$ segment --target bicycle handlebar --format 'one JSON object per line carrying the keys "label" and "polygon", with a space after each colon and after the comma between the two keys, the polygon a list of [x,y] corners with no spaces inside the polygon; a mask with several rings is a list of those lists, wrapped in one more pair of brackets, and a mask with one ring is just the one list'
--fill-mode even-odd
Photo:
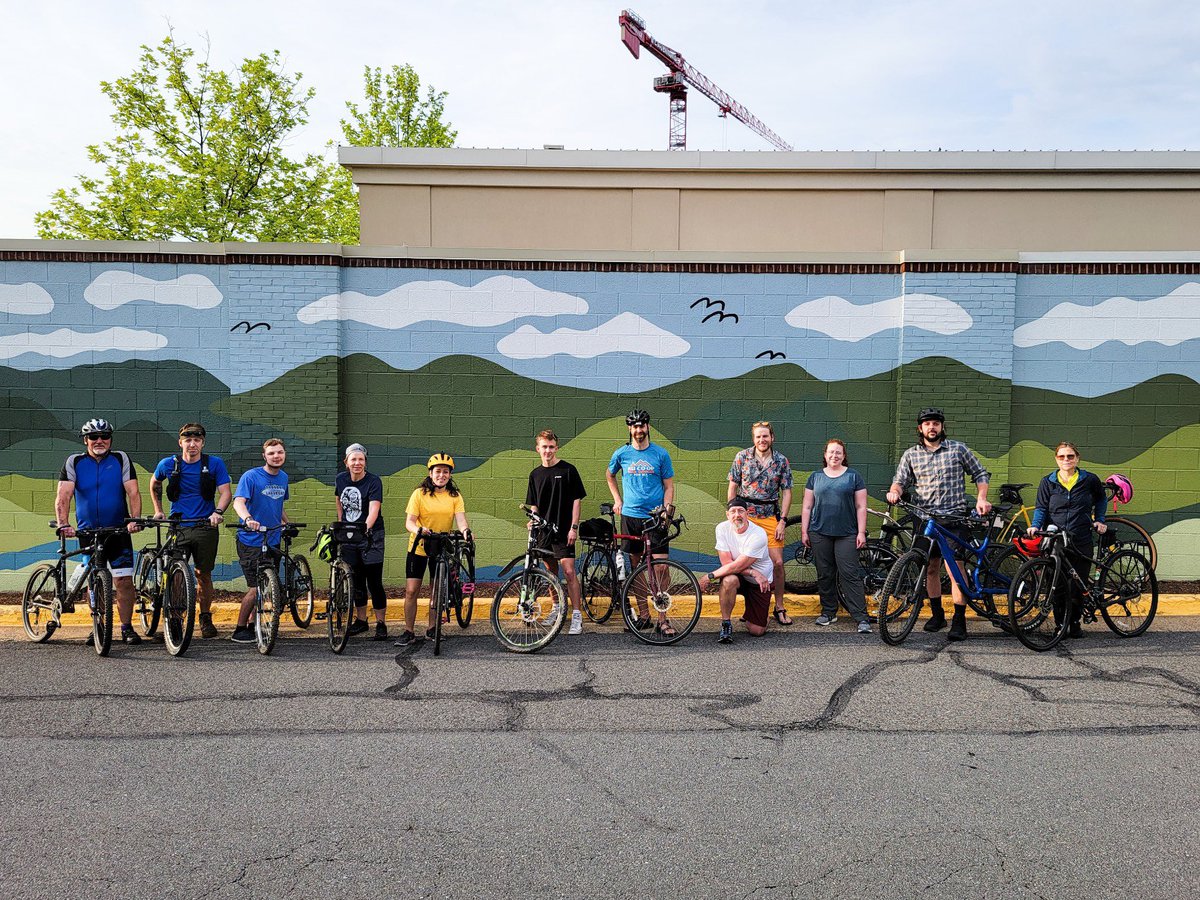
{"label": "bicycle handlebar", "polygon": [[127,524],[131,523],[146,527],[185,527],[192,524],[208,523],[208,517],[182,518],[130,517],[125,520]]}
{"label": "bicycle handlebar", "polygon": [[525,504],[520,504],[520,508],[524,511],[526,515],[532,522],[535,528],[546,528],[553,534],[558,533],[558,526],[533,511],[531,507]]}

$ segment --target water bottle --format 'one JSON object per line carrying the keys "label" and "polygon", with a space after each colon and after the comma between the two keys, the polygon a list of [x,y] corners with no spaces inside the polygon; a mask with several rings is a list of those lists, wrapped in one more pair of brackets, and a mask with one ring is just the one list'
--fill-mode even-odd
{"label": "water bottle", "polygon": [[616,559],[616,565],[618,580],[623,582],[626,578],[625,556],[624,551],[618,550],[615,555]]}
{"label": "water bottle", "polygon": [[69,579],[67,587],[67,591],[68,595],[74,593],[83,581],[88,568],[86,564],[81,563],[76,566]]}

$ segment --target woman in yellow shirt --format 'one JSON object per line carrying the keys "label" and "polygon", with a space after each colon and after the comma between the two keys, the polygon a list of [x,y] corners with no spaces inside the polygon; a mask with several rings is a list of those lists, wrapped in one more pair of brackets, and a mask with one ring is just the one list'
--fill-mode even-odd
{"label": "woman in yellow shirt", "polygon": [[[454,459],[445,453],[436,453],[427,461],[428,475],[411,495],[406,508],[406,529],[410,534],[406,564],[405,604],[405,630],[395,645],[406,646],[415,642],[415,624],[418,593],[428,565],[427,542],[419,538],[427,532],[448,532],[456,525],[459,531],[470,533],[463,499],[451,476],[454,466]],[[434,612],[431,605],[426,635],[427,639],[431,638],[434,625]]]}

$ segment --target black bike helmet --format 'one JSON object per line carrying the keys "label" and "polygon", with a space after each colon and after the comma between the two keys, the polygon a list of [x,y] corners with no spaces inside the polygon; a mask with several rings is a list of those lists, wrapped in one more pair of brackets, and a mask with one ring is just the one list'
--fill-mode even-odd
{"label": "black bike helmet", "polygon": [[626,416],[625,421],[627,426],[631,426],[639,424],[649,425],[650,421],[650,416],[647,410],[636,408]]}
{"label": "black bike helmet", "polygon": [[944,423],[945,417],[942,409],[935,407],[926,407],[921,410],[917,418],[917,424],[919,425],[928,420],[935,420]]}
{"label": "black bike helmet", "polygon": [[82,427],[80,433],[82,437],[86,437],[92,434],[112,434],[114,429],[106,419],[100,418],[91,418]]}

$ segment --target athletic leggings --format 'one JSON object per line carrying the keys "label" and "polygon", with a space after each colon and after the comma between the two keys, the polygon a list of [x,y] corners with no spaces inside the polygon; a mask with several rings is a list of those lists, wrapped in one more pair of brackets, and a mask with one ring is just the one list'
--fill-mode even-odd
{"label": "athletic leggings", "polygon": [[377,610],[386,609],[387,600],[383,582],[383,562],[368,564],[362,563],[352,566],[352,589],[356,607],[365,605],[366,595],[369,588],[373,608]]}

